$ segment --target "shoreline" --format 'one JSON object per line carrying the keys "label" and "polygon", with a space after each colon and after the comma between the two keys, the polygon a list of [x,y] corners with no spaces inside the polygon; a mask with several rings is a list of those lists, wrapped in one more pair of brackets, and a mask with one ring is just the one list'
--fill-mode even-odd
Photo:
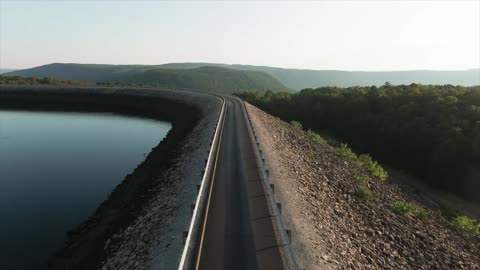
{"label": "shoreline", "polygon": [[[172,128],[164,139],[146,156],[145,160],[130,173],[123,180],[97,208],[91,216],[68,233],[65,245],[48,260],[47,269],[112,269],[106,265],[112,258],[124,253],[118,251],[127,249],[128,253],[133,254],[124,265],[137,266],[148,263],[159,243],[152,237],[151,241],[143,241],[144,249],[125,247],[124,243],[129,241],[127,234],[131,233],[133,225],[146,212],[153,216],[152,211],[146,211],[152,199],[169,189],[169,196],[176,196],[178,183],[188,180],[175,175],[166,177],[166,173],[173,167],[183,166],[180,157],[185,154],[179,149],[188,142],[198,124],[215,113],[216,98],[209,95],[177,91],[166,91],[149,89],[117,88],[41,87],[1,86],[0,91],[0,109],[18,109],[39,111],[109,112],[117,114],[158,119],[171,122]],[[158,227],[144,228],[149,223],[163,224],[165,217],[174,213],[170,212],[183,207],[161,207],[154,212],[157,217],[154,221],[148,220],[142,222],[138,232],[146,234],[148,230],[156,230],[151,235],[160,233]]]}

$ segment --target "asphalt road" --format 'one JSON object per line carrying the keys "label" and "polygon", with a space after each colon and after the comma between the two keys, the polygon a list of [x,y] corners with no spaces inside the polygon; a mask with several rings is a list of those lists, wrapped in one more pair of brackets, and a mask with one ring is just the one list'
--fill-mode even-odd
{"label": "asphalt road", "polygon": [[280,253],[274,232],[271,215],[268,210],[267,201],[262,187],[259,168],[255,158],[247,127],[247,123],[243,114],[241,102],[231,97],[225,97],[227,107],[224,128],[221,139],[220,150],[211,188],[210,200],[204,228],[201,237],[198,256],[196,265],[196,269],[206,269],[210,270],[223,269],[235,270],[264,269],[282,269]]}

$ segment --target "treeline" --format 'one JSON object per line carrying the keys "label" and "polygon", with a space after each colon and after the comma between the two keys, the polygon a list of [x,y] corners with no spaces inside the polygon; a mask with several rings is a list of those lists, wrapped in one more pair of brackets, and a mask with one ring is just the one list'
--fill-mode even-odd
{"label": "treeline", "polygon": [[315,89],[305,89],[298,93],[278,93],[268,92],[264,94],[243,92],[239,96],[262,109],[287,121],[298,120],[307,128],[320,132],[326,132],[346,142],[357,151],[371,153],[374,157],[395,167],[403,169],[419,177],[431,185],[476,201],[480,201],[480,86],[472,87],[465,87],[449,85],[421,85],[415,84],[394,86],[387,83],[380,87],[354,87],[348,88],[326,87]]}
{"label": "treeline", "polygon": [[15,76],[6,76],[0,75],[0,85],[66,85],[87,86],[91,86],[96,84],[93,82],[77,81],[71,80],[60,80],[48,77],[38,78],[31,77]]}

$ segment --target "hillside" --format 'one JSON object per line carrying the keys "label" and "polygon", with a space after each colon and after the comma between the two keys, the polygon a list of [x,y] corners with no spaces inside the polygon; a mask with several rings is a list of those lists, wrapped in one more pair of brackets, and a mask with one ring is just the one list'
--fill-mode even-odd
{"label": "hillside", "polygon": [[36,77],[38,78],[49,77],[61,80],[75,80],[101,82],[118,81],[126,77],[130,77],[131,75],[140,73],[147,69],[155,68],[155,66],[127,65],[118,65],[84,64],[72,64],[54,63],[29,69],[19,70],[5,74],[9,76],[16,75],[27,77]]}
{"label": "hillside", "polygon": [[268,93],[262,96],[250,92],[239,95],[249,102],[287,121],[298,120],[307,128],[320,132],[326,132],[347,143],[360,152],[367,152],[395,167],[407,171],[425,181],[430,186],[480,202],[478,191],[480,187],[480,124],[480,87],[467,87],[444,85],[411,85],[339,88],[325,87],[314,89],[306,89],[294,94],[282,93]]}
{"label": "hillside", "polygon": [[[225,68],[236,70],[249,71],[257,71],[264,72],[272,76],[282,84],[291,89],[299,90],[306,88],[313,88],[325,86],[336,86],[340,87],[382,85],[387,81],[395,85],[416,83],[425,84],[447,84],[467,86],[480,85],[480,69],[474,69],[459,71],[403,71],[381,72],[342,71],[332,70],[316,70],[288,69],[262,66],[240,65],[231,65],[212,63],[172,63],[161,65],[104,65],[82,64],[52,64],[24,70],[19,70],[9,73],[9,75],[18,75],[34,77],[53,77],[57,79],[91,81],[101,82],[122,81],[134,75],[142,75],[146,71],[162,69],[193,69],[207,66]],[[167,74],[172,74],[170,70]]]}
{"label": "hillside", "polygon": [[239,89],[244,89],[244,91],[264,91],[268,90],[277,91],[286,90],[288,89],[271,76],[263,72],[235,70],[217,67],[201,67],[190,69],[168,69],[162,68],[150,70],[140,73],[131,76],[127,81],[133,83],[152,83],[159,86],[169,88],[194,89],[199,89],[217,92],[227,93],[231,94]]}
{"label": "hillside", "polygon": [[0,69],[0,74],[2,74],[15,71],[14,69]]}
{"label": "hillside", "polygon": [[435,71],[423,70],[401,71],[377,72],[350,71],[330,70],[287,69],[281,68],[262,66],[217,64],[207,63],[172,63],[163,65],[161,67],[176,68],[191,68],[203,66],[217,66],[241,70],[262,71],[271,75],[277,79],[287,87],[298,90],[306,88],[313,88],[325,86],[336,86],[340,87],[382,85],[387,81],[395,85],[416,83],[423,84],[449,84],[467,86],[480,85],[480,69],[473,69],[458,71]]}
{"label": "hillside", "polygon": [[262,72],[237,70],[218,67],[202,67],[187,69],[176,69],[158,68],[161,66],[121,65],[72,64],[52,64],[34,68],[12,72],[4,75],[14,76],[35,77],[40,78],[49,77],[61,80],[91,81],[99,83],[114,84],[122,84],[163,87],[168,88],[210,91],[226,93],[232,93],[238,91],[259,91],[263,92],[267,90],[276,91],[287,91],[288,89],[277,80],[266,73]]}
{"label": "hillside", "polygon": [[[414,192],[405,185],[398,183],[393,174],[385,182],[372,173],[364,159],[353,159],[342,154],[341,149],[320,141],[315,136],[266,113],[247,103],[247,111],[250,116],[263,156],[275,185],[275,196],[282,207],[282,212],[286,225],[291,231],[291,242],[300,269],[479,269],[480,265],[480,225],[464,216],[451,219],[442,216],[444,212],[425,198],[425,194]],[[465,233],[463,228],[477,226],[476,235]]]}

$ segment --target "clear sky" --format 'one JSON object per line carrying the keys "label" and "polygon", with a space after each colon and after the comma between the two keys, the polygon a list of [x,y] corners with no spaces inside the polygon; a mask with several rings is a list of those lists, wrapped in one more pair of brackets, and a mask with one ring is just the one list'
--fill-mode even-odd
{"label": "clear sky", "polygon": [[0,68],[27,68],[55,62],[72,63],[137,64],[159,64],[171,62],[207,62],[260,65],[294,68],[357,70],[460,69],[478,68],[480,64],[480,0],[466,1],[366,1],[267,2],[245,1],[241,2],[223,1],[218,2],[106,1],[12,1],[0,0]]}

